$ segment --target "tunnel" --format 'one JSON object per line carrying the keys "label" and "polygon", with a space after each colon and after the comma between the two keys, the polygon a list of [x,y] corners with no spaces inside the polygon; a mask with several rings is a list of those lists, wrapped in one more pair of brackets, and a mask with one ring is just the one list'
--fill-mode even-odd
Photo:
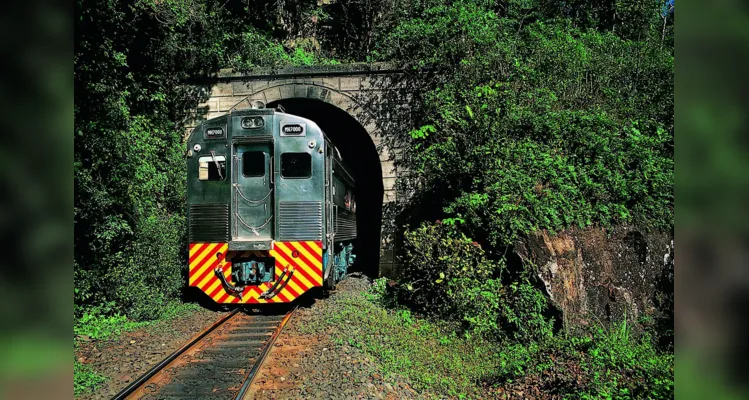
{"label": "tunnel", "polygon": [[358,239],[353,243],[357,259],[351,270],[361,272],[373,278],[378,276],[379,266],[383,192],[382,170],[378,152],[368,132],[355,118],[343,110],[324,101],[305,98],[290,98],[267,103],[267,108],[275,108],[280,104],[287,113],[312,120],[320,127],[339,150],[342,157],[351,169],[356,183],[355,196],[357,207],[357,227]]}

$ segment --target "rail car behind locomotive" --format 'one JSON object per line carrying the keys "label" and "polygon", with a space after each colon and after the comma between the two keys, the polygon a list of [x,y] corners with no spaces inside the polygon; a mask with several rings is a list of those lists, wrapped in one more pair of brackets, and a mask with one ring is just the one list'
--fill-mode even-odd
{"label": "rail car behind locomotive", "polygon": [[356,201],[354,197],[355,182],[337,149],[313,121],[262,107],[233,111],[226,115],[205,121],[193,130],[188,140],[187,159],[187,186],[189,254],[189,285],[198,288],[218,303],[249,303],[290,302],[314,287],[334,288],[355,259],[352,240],[356,239]]}

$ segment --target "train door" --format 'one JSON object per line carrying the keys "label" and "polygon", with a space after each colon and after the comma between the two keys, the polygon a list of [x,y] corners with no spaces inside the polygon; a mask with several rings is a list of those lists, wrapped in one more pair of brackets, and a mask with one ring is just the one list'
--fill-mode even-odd
{"label": "train door", "polygon": [[240,241],[248,241],[271,240],[273,236],[273,202],[272,143],[256,143],[242,144],[235,144],[233,159],[234,164],[232,180],[232,188],[233,240]]}

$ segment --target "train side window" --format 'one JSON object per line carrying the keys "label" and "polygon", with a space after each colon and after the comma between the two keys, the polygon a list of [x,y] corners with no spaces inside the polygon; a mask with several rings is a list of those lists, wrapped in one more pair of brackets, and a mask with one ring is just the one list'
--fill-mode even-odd
{"label": "train side window", "polygon": [[205,157],[200,157],[198,161],[198,179],[202,181],[222,181],[226,176],[226,161],[224,156],[207,156]]}
{"label": "train side window", "polygon": [[306,153],[283,153],[281,156],[281,176],[285,178],[308,178],[311,176],[312,162],[311,154]]}
{"label": "train side window", "polygon": [[242,170],[243,176],[248,177],[261,177],[265,175],[266,157],[266,153],[261,151],[249,151],[242,154]]}

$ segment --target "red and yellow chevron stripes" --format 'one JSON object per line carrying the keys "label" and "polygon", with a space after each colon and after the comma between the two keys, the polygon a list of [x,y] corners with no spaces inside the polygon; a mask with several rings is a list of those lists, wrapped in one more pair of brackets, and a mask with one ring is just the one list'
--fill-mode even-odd
{"label": "red and yellow chevron stripes", "polygon": [[[316,241],[301,241],[299,242],[275,242],[272,250],[266,251],[228,252],[228,243],[191,243],[189,249],[189,285],[197,287],[218,303],[266,303],[291,302],[312,287],[321,286],[323,282],[322,265],[322,242]],[[231,260],[236,257],[253,255],[261,257],[273,257],[275,261],[275,279],[279,278],[284,268],[292,267],[294,272],[289,282],[278,295],[270,299],[259,299],[260,294],[273,285],[274,281],[247,287],[243,293],[242,300],[226,292],[213,271],[217,266],[221,267],[227,281],[233,283],[231,277]],[[219,252],[224,257],[216,257]]]}

